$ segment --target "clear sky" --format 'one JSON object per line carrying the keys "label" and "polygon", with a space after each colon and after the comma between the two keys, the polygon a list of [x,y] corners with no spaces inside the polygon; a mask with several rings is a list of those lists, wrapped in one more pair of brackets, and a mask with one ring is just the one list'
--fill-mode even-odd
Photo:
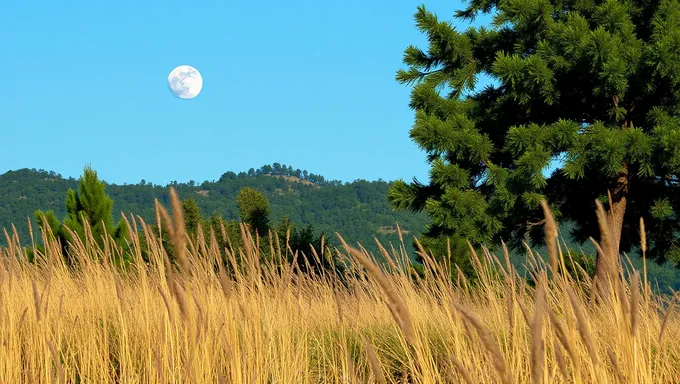
{"label": "clear sky", "polygon": [[[3,0],[0,34],[3,38],[3,98],[0,102],[1,130],[0,173],[21,168],[41,168],[77,178],[86,164],[91,164],[105,181],[116,183],[136,183],[143,179],[157,183],[215,180],[228,170],[239,172],[277,162],[340,180],[418,178],[426,181],[428,169],[424,155],[407,136],[414,117],[408,106],[409,88],[394,81],[395,71],[402,67],[402,51],[410,44],[424,45],[426,39],[414,28],[413,15],[421,1],[347,0],[340,2],[313,1],[143,0],[94,1]],[[205,79],[202,93],[192,101],[175,98],[167,88],[167,76],[175,66],[185,64],[195,66]],[[442,19],[452,20],[453,12],[463,6],[460,1],[433,0],[424,4]]]}

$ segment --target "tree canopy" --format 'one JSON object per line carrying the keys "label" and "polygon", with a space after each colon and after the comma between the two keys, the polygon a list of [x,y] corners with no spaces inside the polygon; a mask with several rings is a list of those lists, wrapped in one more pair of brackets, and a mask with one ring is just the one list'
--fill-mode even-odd
{"label": "tree canopy", "polygon": [[267,234],[270,227],[270,210],[269,203],[262,193],[250,187],[245,187],[238,192],[237,200],[241,221],[251,226],[252,230],[257,232],[260,236],[264,236]]}
{"label": "tree canopy", "polygon": [[[456,18],[463,21],[490,13],[492,24],[461,31],[421,6],[415,14],[416,27],[427,36],[428,48],[406,47],[403,60],[407,67],[396,72],[397,81],[412,86],[410,106],[415,112],[415,122],[409,135],[427,154],[431,168],[429,183],[397,181],[390,189],[389,198],[395,208],[426,212],[432,221],[425,234],[431,239],[468,239],[475,244],[492,243],[502,239],[516,246],[528,237],[536,244],[543,238],[541,201],[546,199],[559,220],[574,222],[573,237],[580,242],[598,235],[594,201],[598,198],[607,209],[615,251],[631,251],[639,241],[639,221],[642,216],[647,229],[648,255],[660,262],[680,260],[678,241],[680,197],[678,186],[680,159],[680,4],[677,0],[647,1],[544,0],[528,1],[471,0],[466,8],[456,12]],[[494,82],[477,91],[476,86],[481,76],[490,77]],[[551,164],[557,166],[550,175],[543,174]]]}

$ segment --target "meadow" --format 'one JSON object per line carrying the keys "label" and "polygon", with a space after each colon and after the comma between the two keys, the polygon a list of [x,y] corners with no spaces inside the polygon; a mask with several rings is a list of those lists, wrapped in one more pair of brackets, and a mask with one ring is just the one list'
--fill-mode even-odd
{"label": "meadow", "polygon": [[[242,225],[243,249],[219,249],[216,243],[186,237],[179,199],[172,193],[172,209],[157,205],[157,212],[178,251],[176,264],[170,262],[159,238],[142,220],[129,218],[131,229],[142,232],[150,259],[143,262],[140,242],[130,243],[136,262],[121,269],[112,262],[121,250],[111,240],[98,248],[90,233],[74,243],[76,265],[65,265],[61,247],[46,233],[31,233],[30,247],[40,238],[46,247],[32,263],[26,260],[18,234],[6,230],[7,246],[0,249],[0,382],[7,383],[440,383],[565,383],[680,383],[680,324],[677,296],[652,294],[644,271],[632,271],[625,257],[605,299],[591,299],[591,279],[569,276],[562,267],[570,256],[559,247],[551,248],[546,258],[532,253],[527,262],[533,278],[518,274],[505,255],[471,252],[479,278],[470,282],[452,266],[425,254],[424,277],[408,273],[408,255],[404,243],[381,246],[380,255],[372,255],[337,236],[343,247],[327,248],[312,257],[345,259],[348,268],[341,274],[331,270],[317,275],[299,273],[297,256],[287,263],[286,239],[255,236]],[[269,243],[269,256],[260,254],[260,242]],[[555,227],[546,232],[553,241]]]}

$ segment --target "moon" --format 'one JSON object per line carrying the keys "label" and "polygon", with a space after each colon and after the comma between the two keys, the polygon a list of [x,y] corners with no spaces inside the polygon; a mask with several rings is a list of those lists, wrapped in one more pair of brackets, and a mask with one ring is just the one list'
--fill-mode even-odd
{"label": "moon", "polygon": [[199,71],[193,67],[188,65],[180,65],[171,71],[168,77],[168,86],[173,95],[181,99],[193,99],[201,92],[203,84],[203,80]]}

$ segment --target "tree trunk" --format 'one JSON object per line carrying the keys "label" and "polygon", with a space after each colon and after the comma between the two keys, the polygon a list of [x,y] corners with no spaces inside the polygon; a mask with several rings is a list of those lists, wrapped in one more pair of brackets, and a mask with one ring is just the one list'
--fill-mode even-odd
{"label": "tree trunk", "polygon": [[627,204],[627,196],[629,188],[629,179],[628,168],[626,165],[618,176],[613,190],[610,195],[610,204],[609,211],[607,215],[607,225],[609,229],[609,234],[610,248],[605,250],[605,244],[601,241],[602,250],[605,254],[598,254],[594,279],[597,286],[598,290],[603,297],[609,297],[609,283],[616,278],[619,271],[619,252],[625,213]]}

